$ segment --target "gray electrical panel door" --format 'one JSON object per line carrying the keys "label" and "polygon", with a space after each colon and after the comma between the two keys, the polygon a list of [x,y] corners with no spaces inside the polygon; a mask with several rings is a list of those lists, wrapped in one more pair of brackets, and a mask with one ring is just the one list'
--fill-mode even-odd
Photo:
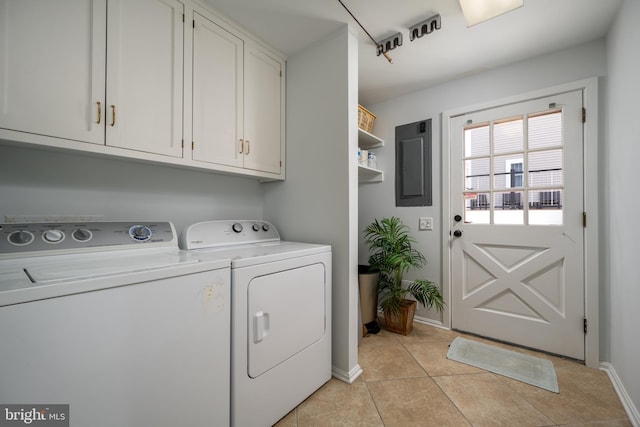
{"label": "gray electrical panel door", "polygon": [[408,124],[396,127],[395,135],[396,139],[396,159],[395,182],[396,206],[432,206],[432,185],[431,118],[423,121]]}

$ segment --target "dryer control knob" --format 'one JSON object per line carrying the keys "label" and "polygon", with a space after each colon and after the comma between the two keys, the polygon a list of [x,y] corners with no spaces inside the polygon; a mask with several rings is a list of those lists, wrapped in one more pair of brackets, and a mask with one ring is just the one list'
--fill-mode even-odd
{"label": "dryer control knob", "polygon": [[242,232],[243,228],[242,224],[238,223],[234,223],[232,226],[232,230],[236,233],[238,233]]}
{"label": "dryer control knob", "polygon": [[270,226],[269,228],[269,224],[263,224],[262,227],[263,231],[265,231],[265,232],[269,230]]}
{"label": "dryer control knob", "polygon": [[260,230],[260,226],[257,224],[253,224],[252,226],[252,230],[256,232],[258,232]]}

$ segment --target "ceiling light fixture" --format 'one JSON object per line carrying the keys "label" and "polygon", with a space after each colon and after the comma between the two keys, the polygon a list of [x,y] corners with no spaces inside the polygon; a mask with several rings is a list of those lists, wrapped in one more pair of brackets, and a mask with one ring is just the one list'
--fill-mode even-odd
{"label": "ceiling light fixture", "polygon": [[467,27],[470,27],[490,19],[506,13],[523,6],[525,0],[459,0],[459,2],[467,23]]}

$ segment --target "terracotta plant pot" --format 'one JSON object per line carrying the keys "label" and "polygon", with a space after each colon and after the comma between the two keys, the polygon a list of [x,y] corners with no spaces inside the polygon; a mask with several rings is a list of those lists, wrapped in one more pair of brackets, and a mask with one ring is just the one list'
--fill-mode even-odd
{"label": "terracotta plant pot", "polygon": [[413,328],[413,322],[417,305],[416,301],[404,299],[402,304],[400,313],[397,315],[384,313],[384,316],[387,330],[405,335],[406,336]]}

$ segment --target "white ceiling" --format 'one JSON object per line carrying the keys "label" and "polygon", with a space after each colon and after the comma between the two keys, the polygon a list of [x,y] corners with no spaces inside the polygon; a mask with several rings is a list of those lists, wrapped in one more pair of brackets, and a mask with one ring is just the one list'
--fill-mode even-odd
{"label": "white ceiling", "polygon": [[[620,5],[620,0],[524,0],[524,7],[469,28],[466,24],[457,0],[342,0],[377,42],[401,31],[403,38],[403,45],[389,52],[395,63],[389,64],[383,56],[376,56],[376,46],[359,27],[337,0],[204,0],[211,6],[284,53],[291,56],[347,23],[358,29],[359,49],[359,103],[367,105],[425,88],[466,75],[597,39],[605,35]],[[436,14],[441,14],[441,29],[410,42],[408,28]]]}

